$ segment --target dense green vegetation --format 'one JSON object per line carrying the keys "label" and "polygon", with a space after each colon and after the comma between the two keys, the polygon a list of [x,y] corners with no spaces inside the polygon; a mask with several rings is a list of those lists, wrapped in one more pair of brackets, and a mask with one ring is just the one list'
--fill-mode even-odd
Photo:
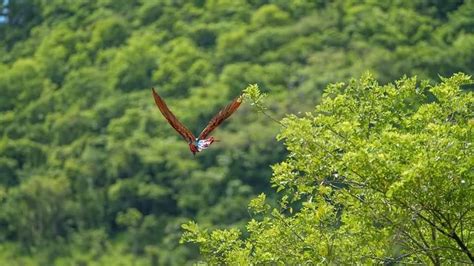
{"label": "dense green vegetation", "polygon": [[[192,222],[182,226],[187,231],[183,236],[183,241],[199,243],[203,254],[211,264],[251,265],[275,263],[302,265],[308,262],[339,265],[393,263],[433,265],[461,263],[474,263],[474,201],[472,132],[474,128],[474,94],[461,91],[461,86],[474,83],[469,76],[458,74],[435,86],[430,86],[425,81],[418,85],[415,78],[398,80],[395,84],[380,86],[371,76],[364,76],[361,80],[335,84],[328,87],[319,106],[303,117],[289,116],[282,121],[282,131],[278,138],[283,140],[290,153],[284,161],[273,166],[272,186],[279,192],[279,205],[273,208],[265,201],[266,195],[262,193],[248,205],[255,216],[246,226],[250,236],[244,240],[240,239],[241,232],[235,229],[206,232]],[[248,91],[252,99],[261,101],[261,93],[252,86]]]}
{"label": "dense green vegetation", "polygon": [[[459,92],[459,86],[467,82],[466,76],[458,75],[433,88],[409,78],[384,88],[368,77],[345,86],[331,86],[319,111],[303,116],[318,104],[324,88],[330,83],[346,81],[369,71],[383,84],[397,80],[404,75],[433,80],[459,72],[474,74],[474,0],[317,1],[247,0],[206,0],[183,1],[161,0],[9,0],[0,25],[0,265],[71,265],[153,264],[180,265],[201,260],[197,245],[179,244],[182,233],[181,225],[193,219],[203,228],[234,228],[229,231],[215,231],[213,240],[190,223],[183,240],[199,242],[204,258],[214,261],[239,259],[243,262],[284,261],[296,254],[295,262],[309,258],[338,263],[364,258],[368,261],[380,259],[443,263],[449,258],[465,261],[470,259],[461,252],[435,249],[439,247],[459,248],[450,237],[436,231],[432,241],[430,225],[416,218],[404,224],[418,223],[420,232],[399,226],[414,213],[403,204],[418,208],[423,200],[433,202],[434,209],[454,219],[467,207],[472,207],[472,147],[461,146],[472,126],[472,99]],[[266,112],[277,118],[287,117],[280,126],[249,104],[244,105],[214,136],[223,140],[194,158],[185,144],[160,115],[151,98],[150,86],[155,86],[181,121],[197,133],[214,113],[248,85],[256,82],[267,95]],[[333,125],[342,136],[355,132],[352,146],[333,135],[322,125]],[[404,245],[428,239],[417,256],[402,256],[411,250]],[[335,170],[348,180],[367,185],[348,189],[343,181],[332,180]],[[464,183],[442,183],[445,169],[451,169],[455,178],[464,177]],[[305,247],[324,239],[331,239],[332,251]],[[262,195],[285,206],[278,212],[270,213]],[[445,161],[425,160],[430,152],[447,152]],[[427,193],[415,185],[431,176],[441,183],[426,185]],[[415,148],[426,143],[435,144],[420,157]],[[375,160],[386,168],[362,167],[370,157]],[[446,231],[444,226],[429,210],[425,216]],[[270,188],[273,164],[273,184],[281,184],[279,195]],[[248,90],[249,103],[255,102],[258,91]],[[336,157],[326,157],[330,153],[311,145],[322,145],[335,153]],[[368,251],[354,248],[363,245],[374,247],[378,240],[381,245]],[[345,95],[345,101],[330,103],[335,95]],[[313,227],[315,213],[324,233]],[[360,169],[362,177],[356,177],[346,171]],[[402,231],[414,238],[412,242],[404,242]],[[236,239],[239,229],[249,240]],[[336,228],[344,218],[354,222]],[[400,139],[402,147],[391,146],[394,139]],[[447,145],[451,141],[455,143],[444,150],[435,145]],[[326,110],[337,106],[342,110],[332,113]],[[257,217],[246,208],[252,198],[251,206]],[[473,253],[472,237],[466,244]],[[350,195],[362,197],[364,205]],[[278,131],[284,143],[276,142]],[[311,239],[293,239],[300,234]],[[357,235],[346,233],[359,228]],[[464,233],[471,224],[463,223]],[[430,120],[432,128],[422,122]],[[400,150],[413,145],[413,150]],[[374,90],[377,97],[368,96]],[[309,134],[319,130],[321,135]]]}

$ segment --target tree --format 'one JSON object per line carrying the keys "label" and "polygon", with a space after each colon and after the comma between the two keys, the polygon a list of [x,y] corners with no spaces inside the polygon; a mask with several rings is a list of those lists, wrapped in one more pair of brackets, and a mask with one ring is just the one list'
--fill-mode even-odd
{"label": "tree", "polygon": [[15,234],[18,239],[27,247],[29,247],[43,243],[53,237],[58,240],[65,236],[71,225],[70,223],[71,211],[74,207],[68,198],[70,193],[69,182],[66,177],[60,177],[54,178],[38,176],[33,176],[18,186],[9,191],[5,201],[2,205],[4,212],[4,216],[7,221],[10,233]]}
{"label": "tree", "polygon": [[[280,118],[287,113],[305,113],[319,103],[322,91],[327,84],[357,76],[370,69],[382,84],[405,74],[425,79],[460,72],[472,74],[474,35],[474,0],[400,0],[394,1],[316,0],[206,0],[183,1],[157,0],[9,0],[1,1],[7,8],[8,21],[0,22],[0,203],[0,240],[0,265],[23,264],[89,264],[182,265],[200,259],[198,247],[179,245],[181,224],[190,219],[206,227],[244,227],[248,218],[247,202],[263,191],[270,203],[277,197],[268,184],[272,171],[269,165],[283,161],[287,153],[275,138],[280,125],[247,105],[242,106],[232,120],[216,131],[214,136],[222,141],[194,157],[187,151],[186,144],[163,119],[150,96],[152,86],[162,93],[175,115],[195,133],[204,127],[216,111],[241,92],[242,84],[257,83],[269,94],[267,111]],[[135,209],[142,217],[132,226],[118,222],[120,214],[126,214]],[[291,203],[294,210],[300,210],[298,203]]]}
{"label": "tree", "polygon": [[[437,265],[448,263],[474,263],[474,201],[472,132],[474,123],[472,112],[474,101],[473,93],[461,90],[463,85],[472,83],[471,78],[464,74],[456,74],[450,78],[443,78],[440,84],[431,87],[427,81],[418,82],[416,78],[403,78],[392,84],[381,85],[368,73],[359,80],[330,85],[323,96],[322,102],[313,112],[301,117],[291,115],[281,121],[282,129],[278,139],[283,140],[289,152],[286,160],[273,166],[272,186],[280,193],[278,208],[265,203],[265,193],[252,200],[249,206],[255,216],[247,225],[249,237],[243,240],[238,229],[216,230],[210,233],[201,229],[193,222],[183,225],[185,232],[181,241],[198,243],[205,258],[212,263],[324,263],[347,264],[358,262],[367,263],[431,263]],[[247,88],[247,96],[260,107],[261,95],[256,86]]]}

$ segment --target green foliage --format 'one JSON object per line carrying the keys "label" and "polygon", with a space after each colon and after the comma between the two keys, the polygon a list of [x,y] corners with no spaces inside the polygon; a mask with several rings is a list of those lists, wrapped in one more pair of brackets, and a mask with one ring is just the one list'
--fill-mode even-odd
{"label": "green foliage", "polygon": [[91,45],[93,49],[102,49],[106,48],[120,45],[126,41],[128,35],[126,22],[121,18],[117,17],[112,17],[102,20],[98,21],[94,26],[92,33],[90,45]]}
{"label": "green foliage", "polygon": [[165,53],[162,57],[160,63],[161,67],[153,74],[153,78],[157,81],[162,91],[168,94],[174,93],[178,95],[187,93],[190,88],[201,85],[202,82],[205,81],[205,74],[209,72],[210,68],[209,63],[203,59],[204,54],[200,51],[198,49],[191,40],[184,38],[180,39],[176,39],[169,43],[165,48]]}
{"label": "green foliage", "polygon": [[[302,117],[291,115],[282,120],[283,126],[277,139],[283,140],[289,152],[286,160],[273,166],[272,186],[280,192],[280,206],[272,208],[265,202],[266,195],[262,194],[250,202],[249,209],[258,216],[247,223],[248,237],[242,239],[240,232],[235,229],[206,232],[192,222],[184,225],[183,242],[197,243],[205,259],[211,264],[218,263],[234,264],[244,262],[250,264],[273,263],[295,264],[314,263],[346,264],[361,263],[410,263],[435,264],[468,263],[473,261],[472,236],[474,225],[473,207],[472,142],[474,94],[460,90],[463,85],[474,83],[466,74],[457,74],[449,78],[442,78],[442,83],[432,86],[426,81],[418,82],[416,78],[403,78],[392,84],[380,85],[367,73],[360,80],[328,85],[320,105]],[[246,88],[246,95],[255,103],[261,102],[262,95],[257,86],[253,85]]]}
{"label": "green foliage", "polygon": [[15,234],[17,239],[25,245],[37,245],[45,242],[49,239],[59,236],[61,232],[69,229],[67,219],[70,218],[73,207],[67,200],[70,192],[68,180],[64,177],[52,178],[40,176],[34,176],[24,182],[19,186],[9,191],[8,196],[4,204],[5,222],[9,224],[9,230],[11,234]]}
{"label": "green foliage", "polygon": [[[264,192],[265,200],[252,201],[254,222],[248,231],[267,233],[262,218],[271,217],[276,225],[285,226],[277,213],[270,212],[276,196],[267,183],[274,164],[282,161],[287,153],[275,138],[281,123],[304,131],[312,129],[311,118],[278,120],[289,113],[300,114],[311,110],[320,100],[323,89],[327,84],[346,80],[370,70],[383,84],[405,74],[432,79],[458,72],[473,74],[473,1],[432,1],[426,0],[366,1],[198,0],[192,1],[128,0],[9,0],[4,21],[0,21],[0,183],[0,265],[43,265],[180,265],[199,262],[197,247],[178,244],[182,232],[180,225],[191,219],[208,228],[244,228],[249,215],[246,207],[251,199]],[[220,108],[242,92],[247,84],[256,84],[245,91],[246,103],[213,134],[220,142],[193,158],[186,144],[166,122],[154,105],[149,88],[155,87],[178,118],[197,134]],[[282,193],[280,207],[296,215],[303,208],[295,200],[313,192],[314,187],[299,180],[278,184],[275,188]],[[216,263],[230,263],[233,258],[241,258],[240,264],[249,264],[253,251],[234,229],[225,236],[235,240],[220,251]],[[262,262],[272,261],[276,254],[291,263],[317,254],[301,244],[277,247],[289,253],[274,250],[257,254]],[[403,178],[387,190],[392,198],[407,192],[425,165],[403,169]],[[415,138],[391,132],[371,145],[392,161],[399,150],[382,150],[392,137],[406,149]],[[256,250],[262,250],[266,243],[300,243],[292,232],[283,232],[280,239],[262,240]],[[287,162],[273,167],[289,180],[302,174]],[[378,130],[384,125],[385,111],[381,106],[366,125]],[[322,225],[330,224],[335,207],[328,203],[320,213]],[[412,110],[418,110],[419,98],[394,103],[390,112],[413,103]],[[415,118],[425,122],[431,112],[446,112],[433,105]],[[364,242],[355,235],[347,238],[347,248]],[[444,93],[434,91],[425,95],[428,102]],[[330,196],[334,191],[324,185],[317,190]],[[303,229],[304,223],[296,219],[287,223]],[[469,164],[456,158],[459,166],[469,170]],[[448,146],[452,160],[458,146]],[[365,112],[356,98],[352,107]],[[311,210],[300,215],[312,220]],[[410,159],[432,164],[420,157]],[[310,210],[322,206],[304,205]],[[368,242],[375,240],[362,232]],[[208,251],[218,246],[209,244]],[[304,250],[293,258],[289,255]]]}
{"label": "green foliage", "polygon": [[157,66],[157,61],[153,56],[159,52],[157,47],[153,45],[157,38],[151,35],[141,35],[132,37],[129,40],[129,45],[126,47],[117,51],[115,56],[110,63],[111,67],[110,72],[111,76],[117,81],[113,86],[125,91],[129,91],[151,87],[152,83],[150,74]]}
{"label": "green foliage", "polygon": [[20,59],[13,64],[10,69],[4,69],[0,75],[0,85],[2,88],[0,91],[0,111],[3,111],[13,109],[15,105],[21,104],[25,104],[28,102],[33,100],[39,96],[41,92],[40,88],[42,87],[44,81],[41,76],[41,73],[36,61],[29,59]]}
{"label": "green foliage", "polygon": [[268,4],[270,5],[265,5],[259,8],[253,15],[251,19],[252,26],[256,27],[256,28],[260,27],[271,26],[278,26],[286,24],[289,20],[289,15],[284,11],[283,11],[277,6],[273,4]]}

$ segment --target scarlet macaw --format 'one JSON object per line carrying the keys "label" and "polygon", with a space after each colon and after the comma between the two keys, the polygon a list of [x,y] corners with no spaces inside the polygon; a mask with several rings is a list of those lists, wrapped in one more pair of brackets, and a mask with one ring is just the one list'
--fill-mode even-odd
{"label": "scarlet macaw", "polygon": [[211,135],[208,139],[207,136],[216,128],[226,119],[232,115],[238,108],[242,102],[242,95],[237,97],[229,104],[217,113],[210,121],[200,134],[198,138],[195,137],[192,132],[183,125],[174,115],[169,109],[166,104],[163,100],[156,92],[154,88],[152,88],[152,92],[156,105],[172,127],[187,141],[191,152],[195,155],[196,153],[208,148],[216,140]]}

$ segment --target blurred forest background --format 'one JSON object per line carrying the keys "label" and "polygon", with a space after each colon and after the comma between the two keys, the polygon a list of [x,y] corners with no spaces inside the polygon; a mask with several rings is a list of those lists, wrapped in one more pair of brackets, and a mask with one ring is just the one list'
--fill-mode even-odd
{"label": "blurred forest background", "polygon": [[319,101],[324,88],[331,82],[346,81],[369,70],[383,84],[407,75],[439,80],[438,75],[449,76],[456,72],[474,73],[474,0],[395,0],[391,1],[351,0],[324,1],[248,0],[2,0],[0,11],[0,265],[181,265],[201,260],[197,246],[178,244],[182,234],[181,224],[193,219],[206,228],[244,228],[249,216],[247,205],[252,198],[264,191],[271,199],[274,193],[270,186],[271,166],[286,157],[285,147],[275,139],[280,126],[245,104],[213,135],[223,140],[194,158],[185,143],[166,122],[154,104],[150,90],[153,85],[181,121],[197,134],[217,110],[238,94],[249,84],[258,83],[262,91],[268,94],[268,111],[277,118],[312,110]]}

